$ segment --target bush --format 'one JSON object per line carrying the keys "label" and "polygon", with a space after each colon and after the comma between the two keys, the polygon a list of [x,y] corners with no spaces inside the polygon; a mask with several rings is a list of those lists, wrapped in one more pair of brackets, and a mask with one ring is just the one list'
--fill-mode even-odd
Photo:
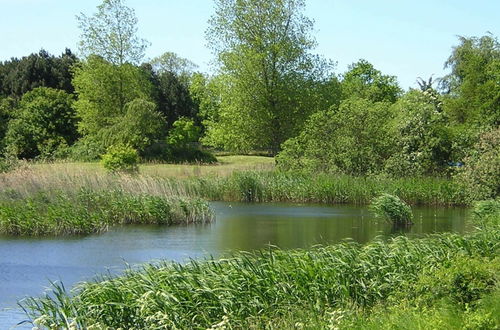
{"label": "bush", "polygon": [[465,159],[465,165],[456,178],[459,182],[463,183],[464,187],[468,194],[471,201],[478,200],[482,200],[492,198],[496,198],[500,193],[500,128],[496,128],[481,135],[479,141],[474,147],[470,154]]}
{"label": "bush", "polygon": [[372,201],[371,207],[377,217],[381,217],[395,225],[407,225],[412,223],[412,216],[413,218],[411,207],[398,197],[388,194],[383,194]]}
{"label": "bush", "polygon": [[122,145],[118,145],[116,146],[112,146],[108,148],[107,153],[102,156],[102,163],[104,167],[108,170],[112,172],[123,172],[134,173],[138,172],[138,167],[139,157],[137,151],[131,147]]}
{"label": "bush", "polygon": [[421,275],[413,287],[411,287],[409,295],[415,295],[415,297],[420,304],[431,305],[442,299],[450,299],[454,303],[465,309],[470,305],[475,303],[483,296],[492,292],[495,288],[498,278],[499,268],[500,264],[497,259],[492,260],[479,258],[475,258],[459,255],[448,264],[438,269],[429,269]]}
{"label": "bush", "polygon": [[17,158],[13,157],[8,157],[4,158],[0,156],[0,173],[8,172],[12,170],[13,170],[19,166],[19,161]]}

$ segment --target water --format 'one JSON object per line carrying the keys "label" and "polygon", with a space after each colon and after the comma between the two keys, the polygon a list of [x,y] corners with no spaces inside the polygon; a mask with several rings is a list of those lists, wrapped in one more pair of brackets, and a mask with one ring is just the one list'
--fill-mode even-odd
{"label": "water", "polygon": [[[217,219],[215,223],[208,225],[176,226],[172,227],[152,226],[127,226],[115,228],[104,234],[73,238],[54,238],[32,239],[0,237],[0,329],[7,329],[25,319],[24,313],[15,308],[18,300],[26,296],[38,296],[53,281],[61,280],[68,288],[79,281],[92,279],[94,275],[105,272],[118,273],[128,264],[135,265],[153,260],[166,259],[182,262],[190,258],[197,258],[209,255],[217,256],[231,251],[258,249],[272,244],[284,248],[303,248],[318,244],[334,243],[349,238],[361,243],[366,243],[378,235],[401,235],[386,223],[376,221],[366,207],[268,204],[213,203]],[[403,234],[414,236],[436,232],[463,232],[468,230],[465,209],[454,209],[414,208],[415,224]],[[22,328],[32,328],[26,324]]]}

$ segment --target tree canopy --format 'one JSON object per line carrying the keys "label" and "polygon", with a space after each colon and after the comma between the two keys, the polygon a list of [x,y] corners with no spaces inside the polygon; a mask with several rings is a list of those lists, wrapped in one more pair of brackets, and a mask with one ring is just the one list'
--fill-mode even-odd
{"label": "tree canopy", "polygon": [[126,63],[138,64],[142,59],[148,43],[137,36],[137,23],[138,21],[132,8],[125,6],[123,0],[104,0],[97,8],[97,12],[90,16],[81,13],[77,18],[81,32],[80,43],[80,50],[85,57],[96,55],[100,56],[112,64],[119,65]]}
{"label": "tree canopy", "polygon": [[211,123],[207,132],[207,141],[213,145],[241,151],[252,149],[267,149],[273,154],[279,151],[281,143],[298,132],[309,115],[323,106],[321,98],[311,97],[313,84],[327,76],[328,71],[321,61],[309,53],[316,44],[311,35],[312,21],[303,15],[305,4],[303,0],[215,0],[216,10],[209,22],[207,38],[218,60],[221,80],[225,84],[220,88],[221,98],[219,121]]}

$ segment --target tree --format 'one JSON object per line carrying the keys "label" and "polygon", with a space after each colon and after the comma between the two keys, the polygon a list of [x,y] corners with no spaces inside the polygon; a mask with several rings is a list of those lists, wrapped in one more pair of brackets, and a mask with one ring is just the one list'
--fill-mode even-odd
{"label": "tree", "polygon": [[91,148],[94,153],[77,151],[87,158],[96,157],[110,146],[119,143],[128,144],[141,151],[158,135],[163,126],[165,120],[157,111],[155,106],[151,102],[152,87],[145,72],[135,65],[143,58],[146,42],[136,36],[137,28],[137,20],[133,10],[125,6],[122,0],[103,0],[102,4],[98,6],[98,12],[91,17],[81,14],[78,18],[82,32],[82,36],[80,44],[82,52],[87,57],[80,65],[76,67],[73,82],[79,100],[74,105],[81,120],[78,128],[84,139],[78,144],[79,148]]}
{"label": "tree", "polygon": [[[163,117],[156,112],[154,104],[149,103],[151,89],[151,85],[141,70],[137,67],[127,63],[119,66],[110,63],[99,57],[92,56],[76,68],[73,82],[78,98],[74,106],[81,120],[78,126],[78,130],[84,137],[98,143],[102,152],[109,146],[118,142],[115,133],[122,137],[125,131],[133,136],[141,135],[147,131],[147,136],[151,136],[149,130],[144,131],[144,125],[130,125],[126,131],[122,129],[122,124],[133,122],[136,115],[137,120],[141,119],[143,123],[149,120],[142,118],[151,114],[151,122],[154,128],[161,129],[161,125],[164,121]],[[144,146],[142,142],[131,145],[140,150]],[[130,106],[130,102],[135,102],[141,99],[140,106]],[[134,126],[138,131],[133,131]],[[141,137],[137,139],[144,141]],[[130,141],[120,141],[125,143]]]}
{"label": "tree", "polygon": [[170,128],[175,121],[182,117],[188,117],[194,119],[199,125],[199,118],[197,118],[198,111],[198,107],[191,97],[189,90],[193,71],[197,67],[194,63],[171,52],[167,52],[162,55],[154,59],[149,64],[143,64],[141,67],[147,75],[153,86],[153,96],[158,106],[158,111],[163,114],[167,121]]}
{"label": "tree", "polygon": [[43,87],[39,87],[25,94],[20,101],[18,109],[15,113],[13,118],[9,123],[5,139],[7,153],[23,158],[29,159],[39,157],[52,157],[56,152],[73,144],[78,137],[76,127],[77,119],[74,111],[72,107],[73,100],[73,96],[61,90]]}
{"label": "tree", "polygon": [[441,105],[440,97],[431,89],[423,92],[419,90],[411,90],[398,100],[393,106],[393,110],[396,115],[390,134],[396,147],[395,151],[387,161],[386,170],[395,176],[424,175],[440,175],[451,160],[452,144],[452,137],[449,125],[449,120]]}
{"label": "tree", "polygon": [[51,55],[43,49],[37,53],[33,53],[20,59],[13,58],[0,64],[0,95],[8,96],[20,99],[24,93],[28,92],[38,87],[47,87],[61,89],[69,93],[73,92],[71,68],[78,61],[75,55],[68,49],[58,57]]}
{"label": "tree", "polygon": [[342,98],[358,97],[367,99],[373,102],[396,102],[402,91],[398,84],[395,76],[384,75],[371,64],[365,60],[362,59],[357,62],[349,66],[348,70],[343,76],[341,85],[342,87]]}
{"label": "tree", "polygon": [[10,98],[4,98],[0,97],[0,154],[2,154],[5,147],[5,135],[7,131],[9,122],[14,114],[15,104],[14,99]]}
{"label": "tree", "polygon": [[207,32],[207,37],[219,63],[219,81],[224,81],[220,88],[221,98],[219,121],[211,123],[206,141],[212,145],[240,151],[247,151],[251,149],[266,149],[275,155],[279,150],[282,142],[299,132],[306,118],[318,109],[328,108],[323,99],[313,96],[315,83],[329,78],[329,70],[325,63],[308,52],[316,45],[310,35],[313,22],[303,15],[305,4],[303,0],[215,0],[216,10],[209,22],[210,26]]}
{"label": "tree", "polygon": [[446,109],[452,119],[458,124],[465,124],[469,126],[480,126],[494,127],[500,125],[500,44],[496,37],[489,35],[478,38],[474,37],[468,38],[459,36],[460,44],[454,48],[451,55],[445,64],[446,67],[451,69],[451,73],[442,79],[441,86],[447,96],[445,100]]}
{"label": "tree", "polygon": [[188,81],[190,77],[197,68],[198,66],[190,60],[183,58],[172,52],[166,52],[160,56],[155,58],[150,62],[155,72],[159,74],[168,72],[174,74],[182,80]]}
{"label": "tree", "polygon": [[291,170],[308,170],[312,172],[334,172],[355,175],[362,175],[379,172],[383,169],[385,162],[393,151],[389,131],[389,123],[393,117],[389,102],[374,102],[364,99],[354,97],[343,101],[338,109],[333,108],[328,111],[323,111],[313,114],[298,137],[287,140],[283,145],[283,150],[278,154],[277,161],[280,168]]}
{"label": "tree", "polygon": [[77,18],[82,34],[81,33],[80,50],[84,56],[97,55],[111,63],[117,65],[122,65],[126,63],[138,64],[143,57],[148,43],[136,35],[137,31],[137,20],[134,10],[125,6],[123,0],[103,0],[102,4],[97,7],[98,11],[89,17],[82,13]]}

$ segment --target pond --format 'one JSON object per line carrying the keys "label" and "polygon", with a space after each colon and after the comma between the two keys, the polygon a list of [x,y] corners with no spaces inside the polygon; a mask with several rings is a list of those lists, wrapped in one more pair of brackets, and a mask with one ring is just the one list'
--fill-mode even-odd
{"label": "pond", "polygon": [[[153,226],[126,226],[114,228],[105,234],[71,238],[18,238],[0,237],[0,329],[7,329],[24,319],[24,314],[15,308],[18,300],[26,296],[40,295],[50,282],[61,280],[68,288],[79,281],[92,279],[94,275],[105,272],[118,273],[128,264],[133,265],[160,259],[167,259],[181,262],[191,258],[198,258],[211,255],[216,256],[238,250],[250,250],[262,248],[272,244],[285,249],[294,248],[306,248],[313,245],[335,243],[348,238],[364,244],[379,235],[401,235],[401,231],[395,231],[391,225],[376,220],[366,207],[338,205],[332,206],[285,204],[252,204],[216,202],[211,204],[216,213],[216,222],[208,225],[175,226],[171,227]],[[415,224],[403,234],[413,236],[437,232],[463,232],[468,230],[465,209],[423,208],[414,208]],[[31,329],[30,324],[21,328]]]}

